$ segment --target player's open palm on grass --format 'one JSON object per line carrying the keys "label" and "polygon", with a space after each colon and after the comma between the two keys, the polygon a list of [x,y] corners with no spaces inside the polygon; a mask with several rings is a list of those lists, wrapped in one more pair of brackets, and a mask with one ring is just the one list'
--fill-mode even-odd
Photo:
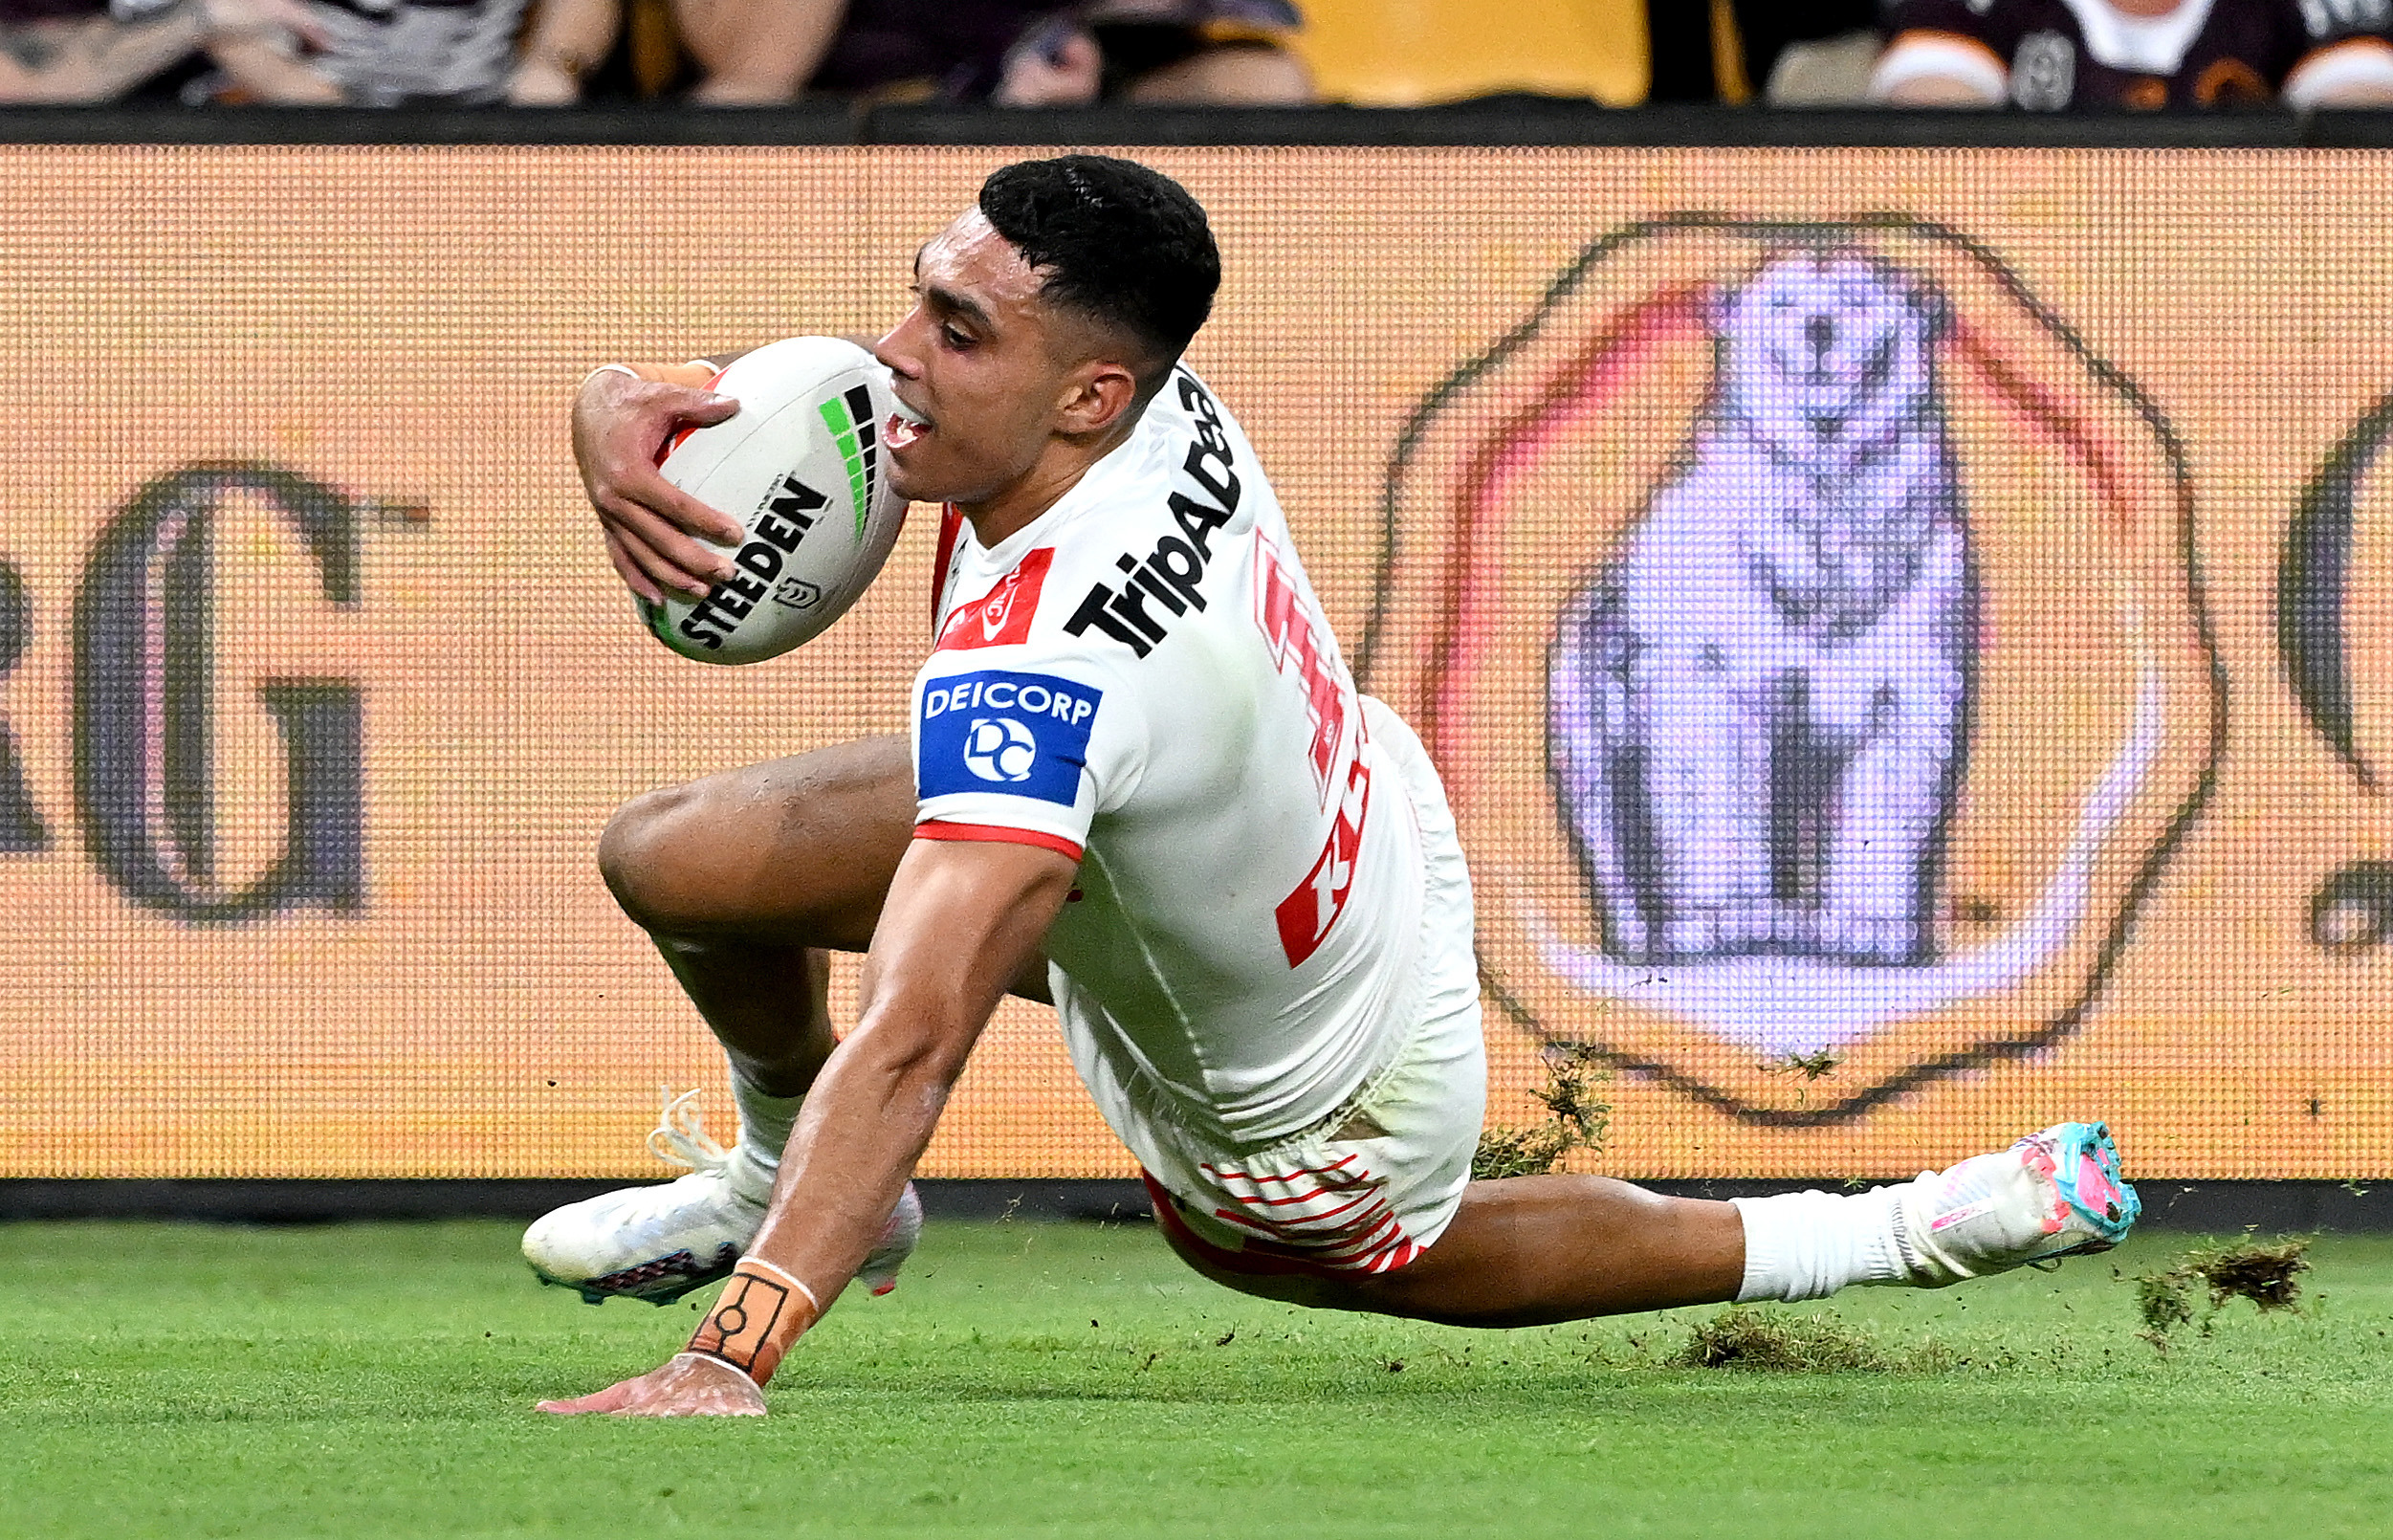
{"label": "player's open palm on grass", "polygon": [[743,1374],[721,1361],[692,1353],[683,1353],[652,1371],[581,1397],[539,1401],[538,1410],[561,1415],[599,1413],[622,1416],[671,1417],[686,1416],[764,1416],[767,1408],[761,1389]]}

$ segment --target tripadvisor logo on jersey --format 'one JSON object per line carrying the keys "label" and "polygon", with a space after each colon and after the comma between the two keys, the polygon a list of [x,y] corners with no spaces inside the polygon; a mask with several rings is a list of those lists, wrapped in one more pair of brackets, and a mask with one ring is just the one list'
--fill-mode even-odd
{"label": "tripadvisor logo on jersey", "polygon": [[[127,901],[192,922],[247,921],[309,905],[347,911],[362,905],[362,696],[355,679],[292,672],[243,682],[281,743],[281,801],[275,847],[234,875],[225,805],[239,789],[218,768],[226,682],[217,678],[227,596],[219,582],[219,555],[235,520],[278,527],[298,551],[308,595],[344,609],[359,605],[360,508],[341,493],[286,470],[256,464],[201,464],[161,476],[141,489],[106,524],[88,551],[71,605],[73,812],[88,858]],[[69,841],[67,810],[36,803],[19,753],[33,704],[16,692],[0,737],[0,852],[38,859]],[[14,670],[37,628],[58,623],[42,614],[15,567],[0,561],[0,675]]]}
{"label": "tripadvisor logo on jersey", "polygon": [[[1694,213],[1637,223],[1592,241],[1493,349],[1460,364],[1415,410],[1385,485],[1383,575],[1358,672],[1411,714],[1446,778],[1480,880],[1481,956],[1491,997],[1518,1026],[1549,1042],[1586,1044],[1745,1121],[1797,1125],[1847,1120],[1922,1082],[2058,1041],[2096,1009],[2139,908],[2207,799],[2223,734],[2224,691],[2190,555],[2191,484],[2173,431],[2154,404],[1987,249],[1950,228],[1900,216],[1796,226]],[[1833,1095],[1776,1069],[1825,1053],[1841,1062]]]}

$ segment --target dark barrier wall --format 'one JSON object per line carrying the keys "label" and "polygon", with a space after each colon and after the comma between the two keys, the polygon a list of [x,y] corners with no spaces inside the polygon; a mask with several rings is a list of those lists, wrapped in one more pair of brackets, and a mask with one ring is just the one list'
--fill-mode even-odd
{"label": "dark barrier wall", "polygon": [[[1417,724],[1448,778],[1478,882],[1498,1118],[1525,1119],[1546,1045],[1593,1044],[1620,1069],[1607,1170],[1658,1177],[1908,1173],[2064,1115],[2108,1114],[2148,1176],[2340,1179],[2393,1175],[2393,874],[2381,787],[2393,759],[2386,489],[2374,472],[2393,418],[2383,159],[2309,143],[2370,125],[2260,119],[2228,125],[2281,148],[2219,147],[2220,122],[2138,129],[2162,146],[1258,144],[1142,148],[1214,210],[1228,280],[1192,362],[1252,433],[1359,676]],[[11,116],[0,134],[152,142],[0,144],[0,889],[14,962],[0,997],[0,1176],[547,1177],[639,1173],[657,1084],[707,1086],[731,1134],[711,1045],[591,869],[596,833],[623,797],[714,768],[901,726],[904,685],[922,654],[930,519],[919,517],[868,602],[801,654],[743,671],[684,664],[643,636],[602,557],[565,452],[563,404],[589,365],[883,326],[900,310],[911,253],[1012,150],[896,144],[166,143],[209,120]],[[1019,1006],[988,1037],[925,1168],[940,1176],[1122,1176],[1131,1168],[1082,1098],[1043,1014]],[[445,138],[730,137],[757,119],[451,122]],[[779,118],[780,138],[898,138],[952,121]],[[1545,114],[1546,139],[1619,137],[1621,120]],[[1740,120],[1738,134],[1832,137],[1821,120]],[[1329,140],[1342,115],[1291,115],[1270,138]],[[320,140],[406,121],[308,119]],[[1924,135],[1889,118],[1843,138]]]}

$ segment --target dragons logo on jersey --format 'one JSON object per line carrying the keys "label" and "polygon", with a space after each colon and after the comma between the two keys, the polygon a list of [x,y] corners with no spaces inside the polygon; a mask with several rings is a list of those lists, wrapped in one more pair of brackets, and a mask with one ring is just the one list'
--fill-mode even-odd
{"label": "dragons logo on jersey", "polygon": [[936,642],[937,650],[956,650],[1021,644],[1027,640],[1040,600],[1042,587],[1055,555],[1051,546],[1033,549],[979,600],[955,606]]}
{"label": "dragons logo on jersey", "polygon": [[[1517,1025],[1548,1042],[1587,1044],[1742,1120],[1802,1125],[1852,1119],[1929,1080],[2052,1045],[2089,1020],[2149,891],[2206,802],[2224,732],[2224,694],[2190,553],[2191,483],[2174,434],[2155,405],[1983,246],[1947,228],[1895,215],[1804,227],[1691,213],[1628,226],[1591,244],[1488,353],[1460,363],[1413,415],[1384,489],[1384,575],[1356,672],[1414,720],[1445,777],[1481,883],[1479,944],[1491,997]],[[1836,1060],[1829,1087],[1783,1070]]]}
{"label": "dragons logo on jersey", "polygon": [[1103,693],[1095,688],[1047,674],[985,671],[932,680],[922,692],[916,738],[916,783],[920,798],[970,792],[1000,792],[1071,806],[1077,802],[1090,733]]}

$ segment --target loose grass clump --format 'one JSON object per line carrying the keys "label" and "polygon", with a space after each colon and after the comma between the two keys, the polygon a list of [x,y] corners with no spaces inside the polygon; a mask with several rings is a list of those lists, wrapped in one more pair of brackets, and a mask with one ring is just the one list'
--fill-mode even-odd
{"label": "loose grass clump", "polygon": [[1695,1324],[1685,1344],[1666,1361],[1669,1367],[1807,1373],[1884,1372],[1894,1365],[1870,1335],[1828,1314],[1799,1315],[1734,1307]]}
{"label": "loose grass clump", "polygon": [[1601,1150],[1612,1109],[1592,1093],[1592,1088],[1611,1078],[1596,1049],[1581,1046],[1561,1046],[1548,1049],[1548,1085],[1533,1094],[1551,1115],[1546,1122],[1523,1128],[1497,1125],[1482,1132],[1472,1166],[1472,1179],[1483,1180],[1549,1174],[1575,1149]]}
{"label": "loose grass clump", "polygon": [[1866,1330],[1844,1322],[1833,1313],[1798,1314],[1736,1306],[1694,1325],[1685,1343],[1662,1363],[1670,1368],[1721,1369],[1772,1373],[1937,1373],[1964,1363],[1940,1342],[1890,1349]]}
{"label": "loose grass clump", "polygon": [[2250,1241],[2188,1252],[2169,1270],[2140,1275],[2136,1281],[2140,1312],[2146,1327],[2141,1337],[2165,1352],[2171,1331],[2195,1321],[2194,1295],[2198,1289],[2207,1289],[2207,1306],[2199,1327],[2206,1336],[2218,1312],[2236,1298],[2249,1299],[2262,1312],[2297,1309],[2301,1295],[2300,1274],[2310,1269],[2308,1238],[2290,1238],[2273,1242]]}

